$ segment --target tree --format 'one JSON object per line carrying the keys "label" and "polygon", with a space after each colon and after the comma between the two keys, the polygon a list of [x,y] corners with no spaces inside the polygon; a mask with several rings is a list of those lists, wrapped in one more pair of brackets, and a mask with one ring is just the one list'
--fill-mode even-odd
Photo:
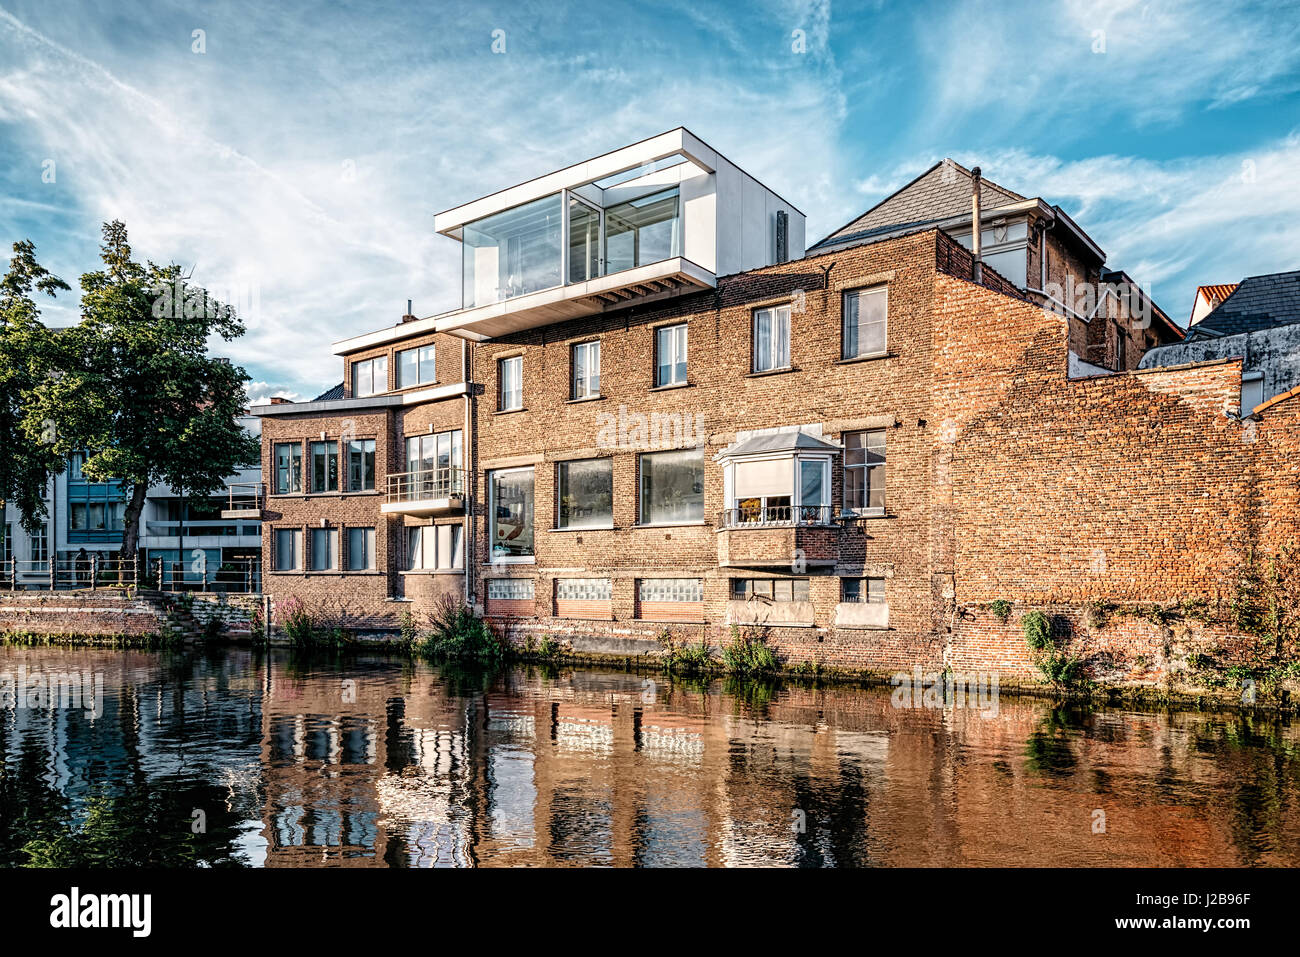
{"label": "tree", "polygon": [[236,420],[246,404],[244,369],[206,354],[209,338],[230,341],[245,331],[233,308],[215,301],[204,288],[190,283],[179,267],[134,262],[125,225],[116,220],[103,226],[102,269],[82,275],[82,323],[56,337],[58,375],[44,381],[26,421],[29,432],[47,418],[56,422],[55,451],[62,456],[81,448],[88,453],[82,472],[95,481],[116,480],[128,494],[121,557],[127,563],[136,556],[141,512],[149,486],[160,483],[199,497],[218,491],[235,468],[259,460],[260,443],[245,432]]}
{"label": "tree", "polygon": [[[34,244],[29,240],[15,241],[8,271],[0,282],[0,515],[10,500],[16,504],[23,527],[35,534],[46,511],[44,495],[50,475],[61,468],[61,458],[54,451],[50,424],[39,420],[33,437],[24,427],[35,392],[50,372],[50,333],[41,322],[33,290],[52,296],[71,287],[36,262]],[[5,523],[0,522],[0,555],[4,552]]]}

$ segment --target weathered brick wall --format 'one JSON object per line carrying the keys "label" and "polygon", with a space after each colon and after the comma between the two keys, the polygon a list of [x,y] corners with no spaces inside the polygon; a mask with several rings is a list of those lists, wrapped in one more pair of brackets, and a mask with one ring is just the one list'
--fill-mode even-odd
{"label": "weathered brick wall", "polygon": [[0,591],[0,632],[89,636],[136,636],[157,635],[160,630],[160,623],[155,612],[146,603],[120,596],[66,592]]}

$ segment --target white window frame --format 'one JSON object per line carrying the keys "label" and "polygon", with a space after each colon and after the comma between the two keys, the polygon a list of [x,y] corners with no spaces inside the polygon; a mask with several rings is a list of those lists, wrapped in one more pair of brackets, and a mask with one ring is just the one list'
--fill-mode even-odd
{"label": "white window frame", "polygon": [[[352,394],[354,398],[359,398],[382,394],[388,391],[387,372],[387,355],[373,357],[369,359],[355,361],[351,364],[352,376]],[[367,369],[367,380],[370,384],[369,391],[361,391],[359,373],[363,367]],[[382,382],[377,383],[375,379],[376,365],[383,365]]]}
{"label": "white window frame", "polygon": [[[791,369],[791,306],[786,304],[755,309],[752,313],[751,322],[751,372],[758,373],[781,371]],[[770,333],[768,341],[771,352],[766,356],[760,355],[759,340],[759,327],[762,320],[769,322]],[[783,337],[777,337],[778,330],[783,330]],[[778,363],[779,358],[785,361]]]}
{"label": "white window frame", "polygon": [[[504,358],[498,360],[498,411],[511,411],[523,408],[523,396],[522,355],[517,355]],[[508,398],[512,393],[506,390],[506,372],[507,368],[515,369],[516,388],[512,391],[516,401],[512,404],[507,404]]]}
{"label": "white window frame", "polygon": [[[404,389],[419,385],[437,384],[436,354],[436,347],[432,344],[428,344],[398,351],[396,355],[396,388]],[[410,354],[415,353],[415,381],[409,382],[403,380],[402,373],[402,357]],[[424,352],[430,353],[430,361],[433,365],[433,377],[428,379],[423,378],[420,371],[424,363]]]}
{"label": "white window frame", "polygon": [[[488,499],[487,530],[489,562],[493,564],[535,564],[537,548],[537,481],[535,466],[525,466],[512,468],[488,470],[487,475],[487,495]],[[525,472],[530,473],[533,478],[533,511],[532,520],[533,552],[529,555],[497,555],[493,551],[496,516],[496,496],[495,485],[498,477]]]}
{"label": "white window frame", "polygon": [[[654,371],[654,388],[660,388],[687,384],[689,376],[689,323],[679,323],[655,328]],[[664,366],[662,359],[664,354],[661,343],[661,335],[670,334],[671,348],[671,360],[668,364],[669,376],[667,380],[660,381],[660,371]],[[682,379],[676,379],[676,368],[679,363],[686,367]],[[677,335],[680,331],[680,343]]]}
{"label": "white window frame", "polygon": [[[843,291],[841,298],[841,358],[845,360],[883,356],[888,354],[888,311],[889,307],[888,284],[875,286],[861,287]],[[851,296],[860,297],[882,295],[884,299],[884,318],[868,325],[882,325],[884,330],[883,340],[884,344],[881,349],[871,352],[862,351],[860,337],[858,347],[852,354],[848,350],[848,301]]]}
{"label": "white window frame", "polygon": [[[601,352],[599,339],[572,344],[570,351],[570,399],[574,401],[600,397]],[[585,375],[580,378],[578,374],[578,356],[581,351],[585,356],[584,369]]]}

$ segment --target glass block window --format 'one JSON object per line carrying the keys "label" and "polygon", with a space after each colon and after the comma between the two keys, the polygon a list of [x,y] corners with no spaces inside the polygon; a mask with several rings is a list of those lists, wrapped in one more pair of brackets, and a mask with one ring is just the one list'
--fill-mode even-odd
{"label": "glass block window", "polygon": [[529,578],[497,578],[487,580],[487,597],[492,600],[525,600],[534,598],[534,580]]}
{"label": "glass block window", "polygon": [[703,598],[702,579],[673,579],[657,578],[655,579],[641,579],[639,585],[639,599],[643,602],[701,602]]}
{"label": "glass block window", "polygon": [[610,579],[556,579],[556,599],[562,601],[606,601],[612,599],[612,584]]}

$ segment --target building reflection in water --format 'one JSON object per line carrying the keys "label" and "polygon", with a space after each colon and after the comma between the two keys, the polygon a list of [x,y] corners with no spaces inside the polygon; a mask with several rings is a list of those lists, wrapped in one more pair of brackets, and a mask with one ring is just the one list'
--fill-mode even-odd
{"label": "building reflection in water", "polygon": [[[360,866],[919,866],[1053,864],[1300,864],[1300,781],[1296,730],[1280,720],[1197,713],[1088,710],[1005,696],[995,717],[963,709],[894,709],[887,690],[679,681],[612,672],[509,669],[493,674],[374,656],[311,659],[282,652],[160,653],[4,648],[0,671],[89,668],[104,676],[103,712],[95,717],[60,708],[0,708],[0,863]],[[195,809],[205,813],[206,831],[190,833]],[[1092,827],[1097,809],[1105,812],[1105,833]]]}

